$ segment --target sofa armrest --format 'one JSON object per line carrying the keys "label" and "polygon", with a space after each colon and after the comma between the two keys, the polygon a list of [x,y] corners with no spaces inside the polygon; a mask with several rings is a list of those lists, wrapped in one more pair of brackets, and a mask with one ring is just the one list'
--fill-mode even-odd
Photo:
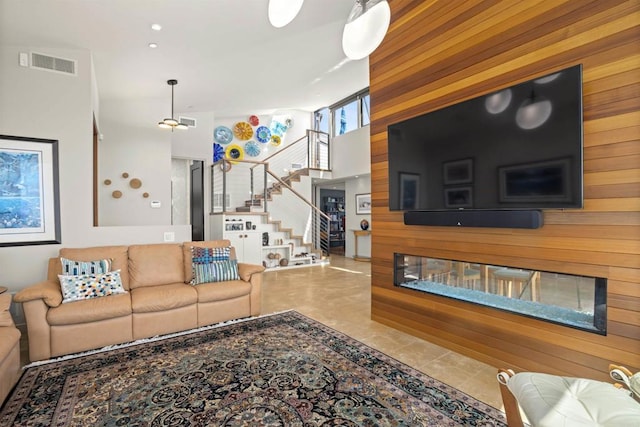
{"label": "sofa armrest", "polygon": [[62,302],[62,294],[59,283],[51,281],[44,281],[24,289],[15,294],[14,301],[22,303],[35,300],[42,299],[47,306],[52,307],[58,307]]}
{"label": "sofa armrest", "polygon": [[238,263],[238,271],[239,275],[242,280],[247,282],[251,282],[251,278],[253,274],[262,273],[265,269],[265,267],[260,265],[242,263]]}

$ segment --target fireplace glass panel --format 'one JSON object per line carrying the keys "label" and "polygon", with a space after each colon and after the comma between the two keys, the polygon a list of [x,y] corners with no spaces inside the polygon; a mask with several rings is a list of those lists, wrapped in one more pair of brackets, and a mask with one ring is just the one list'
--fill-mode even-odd
{"label": "fireplace glass panel", "polygon": [[395,265],[394,284],[397,286],[478,304],[512,312],[601,334],[606,334],[606,278],[600,278],[543,271],[529,270],[510,267],[424,257],[395,253]]}

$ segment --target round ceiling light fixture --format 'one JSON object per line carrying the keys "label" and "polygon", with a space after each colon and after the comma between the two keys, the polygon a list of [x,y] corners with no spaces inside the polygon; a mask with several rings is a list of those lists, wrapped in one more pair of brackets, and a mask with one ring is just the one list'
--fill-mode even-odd
{"label": "round ceiling light fixture", "polygon": [[366,57],[372,53],[380,44],[384,38],[389,27],[391,14],[389,5],[386,0],[357,0],[351,11],[348,18],[343,31],[342,44],[343,50],[347,57],[353,60],[358,60]]}
{"label": "round ceiling light fixture", "polygon": [[268,9],[268,17],[271,25],[277,28],[281,28],[287,25],[297,16],[302,6],[304,0],[269,0]]}

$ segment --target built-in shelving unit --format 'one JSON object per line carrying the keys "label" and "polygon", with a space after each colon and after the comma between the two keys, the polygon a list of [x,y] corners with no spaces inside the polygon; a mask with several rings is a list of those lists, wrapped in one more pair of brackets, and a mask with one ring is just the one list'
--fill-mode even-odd
{"label": "built-in shelving unit", "polygon": [[330,247],[330,253],[344,254],[345,246],[345,201],[344,197],[328,196],[322,197],[322,205],[324,213],[328,215],[330,219],[329,229]]}

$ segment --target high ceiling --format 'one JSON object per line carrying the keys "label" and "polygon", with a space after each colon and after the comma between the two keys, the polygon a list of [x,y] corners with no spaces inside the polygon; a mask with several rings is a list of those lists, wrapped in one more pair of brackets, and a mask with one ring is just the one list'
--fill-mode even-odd
{"label": "high ceiling", "polygon": [[[69,48],[90,50],[93,58],[100,100],[146,99],[167,102],[170,98],[170,89],[165,81],[176,78],[179,82],[175,89],[175,111],[180,112],[212,111],[219,116],[252,113],[267,113],[281,109],[301,109],[310,111],[333,103],[348,95],[368,86],[368,60],[348,61],[341,49],[342,30],[354,0],[306,0],[295,20],[284,28],[276,29],[269,24],[267,16],[268,0],[0,0],[0,45],[26,46],[34,50],[38,48]],[[153,23],[161,24],[162,30],[158,32],[151,29]],[[152,42],[159,44],[155,50],[147,46]]]}

